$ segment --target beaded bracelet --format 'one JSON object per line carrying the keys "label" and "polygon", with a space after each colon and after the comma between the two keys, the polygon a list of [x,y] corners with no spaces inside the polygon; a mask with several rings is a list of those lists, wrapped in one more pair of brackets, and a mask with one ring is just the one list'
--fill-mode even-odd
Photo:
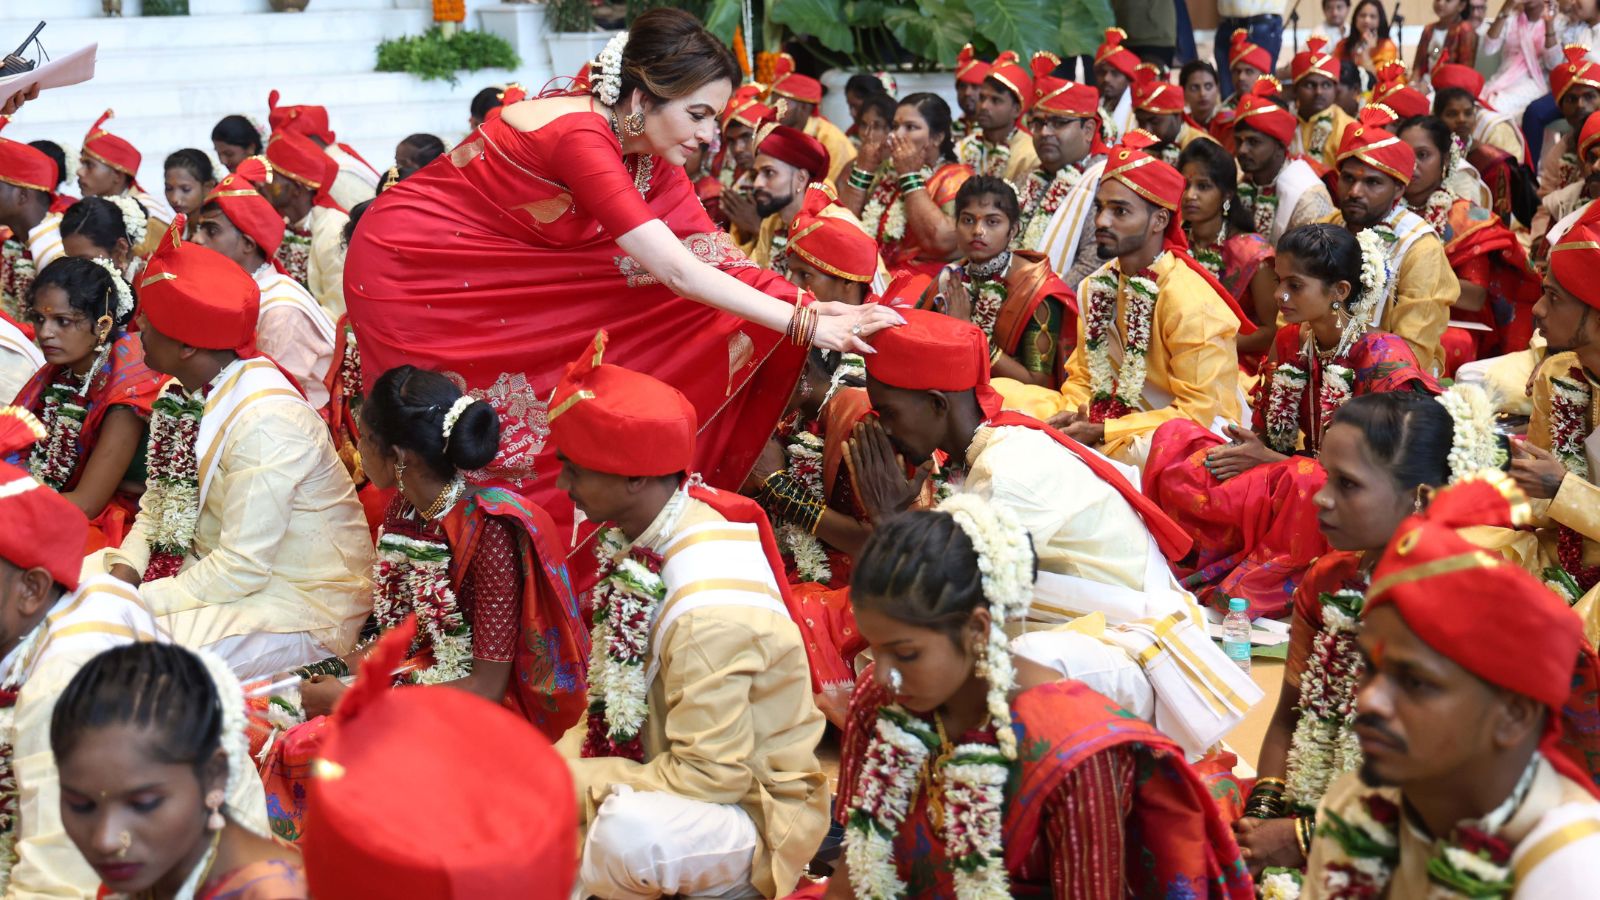
{"label": "beaded bracelet", "polygon": [[304,680],[308,680],[315,675],[327,675],[335,677],[345,677],[349,675],[348,665],[343,658],[336,656],[332,656],[292,671],[298,675]]}
{"label": "beaded bracelet", "polygon": [[860,169],[853,169],[847,180],[848,186],[864,191],[872,188],[873,176],[871,172]]}

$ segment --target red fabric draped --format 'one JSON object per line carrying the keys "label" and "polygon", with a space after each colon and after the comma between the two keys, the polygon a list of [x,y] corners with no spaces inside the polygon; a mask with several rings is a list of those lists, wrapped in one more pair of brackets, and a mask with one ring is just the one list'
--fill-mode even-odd
{"label": "red fabric draped", "polygon": [[1474,312],[1457,312],[1454,317],[1490,326],[1491,332],[1470,332],[1476,359],[1525,350],[1533,333],[1532,309],[1543,293],[1539,277],[1529,264],[1527,255],[1514,235],[1497,216],[1465,199],[1459,199],[1451,206],[1445,223],[1433,223],[1440,233],[1450,265],[1460,279],[1484,288],[1489,296],[1484,308]]}
{"label": "red fabric draped", "polygon": [[698,411],[700,429],[695,467],[713,487],[737,488],[777,422],[805,356],[778,334],[696,302],[677,298],[616,246],[614,236],[658,217],[701,259],[773,296],[794,302],[801,293],[774,274],[756,268],[712,225],[682,169],[657,161],[647,197],[641,200],[605,121],[591,113],[569,113],[532,132],[520,132],[500,119],[486,124],[455,149],[384,193],[370,206],[351,242],[345,272],[347,305],[361,348],[365,381],[403,363],[446,371],[501,412],[501,454],[473,480],[512,487],[549,512],[563,536],[574,521],[571,501],[555,489],[556,465],[548,434],[546,401],[561,373],[602,327],[610,332],[607,360],[656,377],[682,390]]}

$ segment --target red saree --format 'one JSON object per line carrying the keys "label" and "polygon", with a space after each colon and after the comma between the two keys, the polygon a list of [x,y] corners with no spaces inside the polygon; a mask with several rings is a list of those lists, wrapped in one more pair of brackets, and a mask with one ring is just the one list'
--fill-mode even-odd
{"label": "red saree", "polygon": [[[141,337],[124,331],[115,341],[106,363],[91,385],[87,396],[86,413],[78,438],[77,464],[71,476],[59,489],[64,493],[73,490],[81,478],[84,467],[98,443],[100,428],[107,413],[117,406],[126,406],[148,423],[153,403],[168,378],[145,365]],[[92,520],[85,552],[89,553],[104,547],[119,547],[138,512],[139,497],[119,490],[112,496],[101,513]],[[13,403],[39,415],[43,413],[45,391],[61,373],[61,367],[47,364],[24,385]],[[30,450],[12,453],[5,461],[26,469]],[[143,448],[134,460],[134,468],[140,467]]]}
{"label": "red saree", "polygon": [[[894,272],[904,269],[923,274],[936,275],[949,260],[944,256],[920,245],[907,222],[902,238],[895,241],[880,237],[879,244],[883,260],[889,271]],[[897,215],[904,221],[905,215],[898,187],[890,188],[896,182],[892,168],[879,171],[878,181],[868,193],[868,203],[861,214],[869,235],[882,235],[889,221]],[[974,174],[971,167],[961,163],[948,163],[938,168],[928,180],[925,189],[931,199],[944,210],[952,204],[962,185]],[[878,211],[872,204],[881,199],[882,211]]]}
{"label": "red saree", "polygon": [[[488,488],[476,492],[467,502],[459,504],[442,520],[445,537],[451,549],[450,578],[465,610],[476,605],[464,594],[463,582],[471,568],[483,529],[492,516],[510,523],[517,534],[522,588],[520,621],[512,672],[502,704],[523,716],[551,741],[557,741],[585,712],[589,635],[579,614],[561,548],[548,515],[521,497],[503,489]],[[312,766],[326,736],[327,717],[318,717],[291,728],[278,737],[261,769],[266,791],[269,822],[275,835],[290,842],[301,840],[305,799]],[[432,663],[425,648],[418,657],[424,668]]]}
{"label": "red saree", "polygon": [[661,219],[698,258],[775,297],[795,301],[801,293],[774,273],[757,269],[710,221],[683,169],[657,161],[645,198],[640,197],[605,118],[575,111],[525,133],[498,119],[483,125],[455,149],[382,194],[368,210],[351,242],[345,271],[348,312],[359,339],[367,381],[404,362],[443,371],[498,409],[502,420],[501,454],[473,480],[512,487],[549,512],[562,535],[570,534],[572,502],[555,488],[553,447],[548,444],[547,399],[560,375],[602,327],[611,334],[608,358],[676,386],[696,406],[700,429],[695,467],[710,484],[736,489],[775,426],[800,370],[805,353],[777,334],[696,302],[675,297],[633,258],[622,255],[613,239],[654,218]]}
{"label": "red saree", "polygon": [[[1251,616],[1281,617],[1288,612],[1295,589],[1310,564],[1329,549],[1318,527],[1314,496],[1327,475],[1311,455],[1295,455],[1281,461],[1257,466],[1221,483],[1204,466],[1206,455],[1225,443],[1222,438],[1192,421],[1176,420],[1163,424],[1154,435],[1143,479],[1144,492],[1195,537],[1194,554],[1173,568],[1185,586],[1204,602],[1225,609],[1229,597],[1249,599]],[[1382,332],[1368,332],[1351,349],[1347,365],[1352,371],[1351,396],[1398,390],[1439,391],[1437,383],[1419,368],[1411,351],[1401,338]],[[1298,359],[1301,352],[1300,325],[1290,324],[1277,332],[1273,356],[1263,368],[1256,395],[1255,422],[1262,433],[1275,360]],[[1315,362],[1299,410],[1301,435],[1313,437],[1304,443],[1313,449],[1325,422],[1313,423],[1312,411],[1321,388],[1321,363]]]}
{"label": "red saree", "polygon": [[1534,330],[1532,310],[1543,292],[1539,276],[1530,266],[1526,252],[1500,218],[1465,198],[1456,198],[1448,207],[1436,208],[1431,204],[1419,212],[1438,231],[1450,264],[1460,279],[1482,287],[1489,296],[1484,308],[1473,312],[1455,311],[1451,317],[1488,326],[1491,331],[1456,329],[1468,339],[1464,344],[1457,337],[1457,358],[1447,360],[1447,374],[1451,374],[1463,362],[1525,350]]}
{"label": "red saree", "polygon": [[[248,864],[210,878],[195,893],[196,900],[306,900],[310,897],[308,884],[302,866],[281,860],[265,860]],[[128,896],[114,893],[103,885],[96,896],[107,900]]]}
{"label": "red saree", "polygon": [[[1252,885],[1229,827],[1218,812],[1203,781],[1185,761],[1182,750],[1154,728],[1078,682],[1066,680],[1025,690],[1013,700],[1012,713],[1021,752],[1006,790],[1003,843],[1013,896],[1067,898],[1252,898]],[[951,860],[946,856],[942,833],[930,821],[927,790],[919,790],[894,841],[898,875],[908,883],[907,897],[955,897]],[[868,669],[857,685],[844,738],[835,817],[847,825],[859,786],[860,767],[872,737],[880,707],[891,700]],[[977,732],[952,739],[993,743],[991,734]],[[821,897],[816,885],[794,896]]]}
{"label": "red saree", "polygon": [[[1272,267],[1276,249],[1265,237],[1252,231],[1228,236],[1219,243],[1202,247],[1192,242],[1190,248],[1190,255],[1215,276],[1236,302],[1238,308],[1244,310],[1253,321],[1255,317],[1254,303],[1249,293],[1252,280],[1262,266]],[[1264,353],[1240,353],[1240,369],[1252,373],[1256,371],[1265,357]],[[1259,326],[1268,323],[1254,322]]]}

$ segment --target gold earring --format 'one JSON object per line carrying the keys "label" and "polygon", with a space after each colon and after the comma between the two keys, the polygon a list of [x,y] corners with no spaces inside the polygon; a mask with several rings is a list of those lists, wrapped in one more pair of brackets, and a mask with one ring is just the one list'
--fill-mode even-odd
{"label": "gold earring", "polygon": [[631,137],[637,137],[643,134],[645,127],[645,118],[643,112],[636,111],[624,117],[622,124],[623,130],[626,136]]}

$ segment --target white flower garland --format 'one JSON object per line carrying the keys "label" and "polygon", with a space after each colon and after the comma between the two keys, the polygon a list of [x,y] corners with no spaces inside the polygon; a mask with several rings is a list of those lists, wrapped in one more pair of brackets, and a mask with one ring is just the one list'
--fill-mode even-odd
{"label": "white flower garland", "polygon": [[[861,220],[869,235],[882,245],[899,243],[906,235],[907,223],[904,200],[898,186],[898,179],[894,172],[886,168],[879,173],[877,182],[872,189],[863,208]],[[926,180],[932,177],[931,171],[924,167],[922,174]]]}
{"label": "white flower garland", "polygon": [[128,316],[132,314],[134,304],[132,292],[123,273],[119,271],[112,260],[107,257],[96,256],[90,260],[105,270],[111,277],[117,296],[114,312],[115,319],[120,322],[125,322]]}
{"label": "white flower garland", "polygon": [[1591,475],[1585,445],[1589,429],[1590,392],[1586,384],[1558,376],[1552,378],[1551,451],[1561,461],[1568,471],[1585,480]]}
{"label": "white flower garland", "polygon": [[944,837],[947,856],[956,869],[953,876],[956,896],[962,900],[1008,900],[1011,896],[1002,843],[1004,794],[1010,771],[1006,758],[998,756],[989,745],[974,743],[958,746],[943,768],[945,813]]}
{"label": "white flower garland", "polygon": [[[788,470],[815,500],[827,504],[822,485],[824,439],[804,428],[799,428],[787,441],[784,448],[788,461]],[[832,580],[832,574],[826,551],[817,537],[806,529],[786,523],[777,529],[781,546],[794,560],[797,574],[802,580],[826,585]]]}
{"label": "white flower garland", "polygon": [[1324,155],[1327,151],[1327,144],[1333,133],[1333,117],[1331,114],[1316,120],[1313,124],[1308,145],[1305,149],[1306,155],[1322,161]]}
{"label": "white flower garland", "polygon": [[151,514],[148,542],[151,550],[151,565],[146,568],[145,579],[175,575],[193,542],[200,513],[196,446],[200,422],[205,410],[205,395],[187,396],[177,382],[168,382],[153,405],[149,441],[149,473],[143,507]]}
{"label": "white flower garland", "polygon": [[118,207],[122,217],[125,232],[131,248],[139,248],[146,239],[148,228],[148,216],[138,201],[128,193],[105,198]]}
{"label": "white flower garland", "polygon": [[1323,628],[1314,636],[1301,681],[1298,722],[1292,736],[1286,770],[1286,791],[1289,801],[1314,810],[1334,778],[1359,767],[1363,757],[1353,728],[1356,682],[1362,669],[1355,641],[1364,600],[1362,590],[1345,590],[1321,595]]}
{"label": "white flower garland", "polygon": [[1085,312],[1087,361],[1090,374],[1091,395],[1094,401],[1115,401],[1129,409],[1136,409],[1141,399],[1146,378],[1147,355],[1152,332],[1153,316],[1158,294],[1158,285],[1149,275],[1149,269],[1128,279],[1128,303],[1123,361],[1118,372],[1113,377],[1109,355],[1109,336],[1116,327],[1119,287],[1119,263],[1113,260],[1091,277]]}
{"label": "white flower garland", "polygon": [[1058,170],[1047,185],[1043,172],[1034,172],[1025,183],[1021,200],[1021,226],[1012,245],[1013,249],[1040,250],[1049,226],[1061,203],[1082,178],[1082,172],[1075,165],[1067,165]]}
{"label": "white flower garland", "polygon": [[112,349],[112,342],[108,341],[92,362],[89,370],[77,385],[71,385],[71,371],[64,368],[65,379],[46,386],[43,393],[43,403],[39,417],[47,432],[45,440],[36,443],[30,453],[28,467],[33,476],[53,489],[60,490],[67,484],[78,467],[80,449],[79,440],[87,415],[87,396],[94,381],[101,372]]}
{"label": "white flower garland", "polygon": [[414,654],[426,646],[431,652],[434,664],[423,670],[413,670],[405,676],[406,682],[416,684],[441,684],[469,676],[473,667],[471,628],[460,609],[457,597],[451,585],[448,571],[452,555],[448,543],[390,533],[385,529],[380,529],[374,566],[374,617],[381,631],[386,632],[400,624],[408,614],[415,613],[418,621],[418,635],[411,648]]}
{"label": "white flower garland", "polygon": [[468,394],[464,394],[456,400],[448,410],[443,418],[441,431],[443,440],[448,443],[454,429],[461,416],[473,403],[477,402],[475,398]]}
{"label": "white flower garland", "polygon": [[895,871],[893,840],[910,810],[918,776],[939,741],[927,724],[894,705],[881,708],[872,739],[865,754],[856,788],[857,796],[845,837],[845,859],[852,887],[858,900],[889,900],[903,896],[908,888]]}
{"label": "white flower garland", "polygon": [[1335,356],[1344,357],[1365,332],[1380,301],[1386,297],[1392,281],[1392,263],[1389,254],[1395,240],[1393,230],[1385,232],[1375,228],[1364,230],[1357,235],[1358,246],[1362,257],[1360,280],[1361,295],[1351,306],[1350,317],[1341,335]]}
{"label": "white flower garland", "polygon": [[985,139],[981,130],[961,139],[956,146],[956,154],[959,162],[972,166],[976,174],[1003,178],[1007,170],[1011,156],[1011,149],[1009,145],[1010,134],[1004,143],[992,144]]}
{"label": "white flower garland", "polygon": [[1275,184],[1259,186],[1249,181],[1242,181],[1237,188],[1237,199],[1252,215],[1256,233],[1270,238],[1280,199],[1276,193]]}
{"label": "white flower garland", "polygon": [[1454,484],[1483,469],[1498,469],[1506,462],[1506,453],[1493,429],[1495,406],[1480,386],[1472,384],[1457,383],[1435,398],[1449,413],[1452,419],[1452,445],[1448,455],[1450,475],[1449,483]]}
{"label": "white flower garland", "polygon": [[611,38],[596,59],[596,63],[592,71],[592,82],[591,91],[605,106],[614,106],[620,98],[620,85],[623,53],[629,39],[629,32],[623,30]]}

